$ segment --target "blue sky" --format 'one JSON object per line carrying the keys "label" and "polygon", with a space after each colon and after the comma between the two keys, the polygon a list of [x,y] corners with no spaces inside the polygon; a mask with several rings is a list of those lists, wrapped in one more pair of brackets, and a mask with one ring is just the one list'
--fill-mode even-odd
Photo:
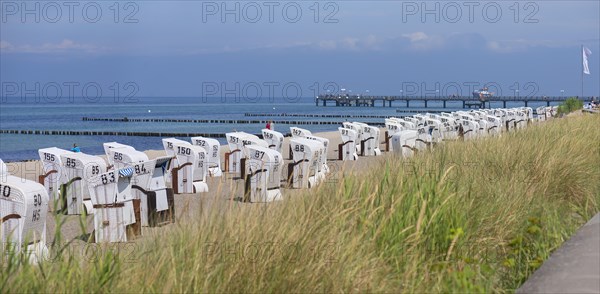
{"label": "blue sky", "polygon": [[[449,95],[457,91],[468,96],[472,85],[491,83],[502,95],[513,95],[518,88],[521,93],[547,95],[581,95],[581,44],[591,49],[590,64],[591,75],[584,77],[585,95],[600,95],[600,1],[538,1],[526,2],[361,1],[321,2],[309,1],[264,2],[214,1],[154,1],[120,2],[117,9],[113,1],[77,2],[68,7],[64,2],[2,1],[0,7],[0,75],[2,95],[17,95],[7,84],[30,87],[52,83],[98,83],[106,96],[112,84],[137,84],[136,96],[204,96],[207,84],[231,88],[260,84],[263,95],[268,85],[275,85],[276,96],[285,84],[300,85],[303,96],[311,96],[329,83],[358,92],[385,94],[400,94],[400,90],[425,94],[435,93],[436,88]],[[232,12],[223,15],[224,7]]]}

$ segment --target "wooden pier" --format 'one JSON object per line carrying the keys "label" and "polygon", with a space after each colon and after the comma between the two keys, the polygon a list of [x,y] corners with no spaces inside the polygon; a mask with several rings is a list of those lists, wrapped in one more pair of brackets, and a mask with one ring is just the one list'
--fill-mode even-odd
{"label": "wooden pier", "polygon": [[[447,103],[462,103],[462,108],[485,108],[485,105],[491,103],[502,103],[505,109],[508,102],[520,102],[527,107],[532,102],[538,102],[546,103],[547,107],[552,103],[559,103],[571,98],[566,96],[528,96],[524,97],[514,96],[495,96],[487,98],[483,100],[470,96],[452,96],[448,97],[432,96],[378,96],[356,95],[337,95],[328,94],[324,95],[320,95],[315,98],[315,102],[316,106],[357,107],[373,107],[377,105],[384,107],[404,107],[409,108],[412,101],[422,101],[427,108],[429,102],[442,102],[443,108],[447,108]],[[585,102],[590,101],[595,97],[582,97],[584,98],[575,97]],[[391,104],[396,101],[395,105]],[[399,106],[398,102],[402,103]]]}

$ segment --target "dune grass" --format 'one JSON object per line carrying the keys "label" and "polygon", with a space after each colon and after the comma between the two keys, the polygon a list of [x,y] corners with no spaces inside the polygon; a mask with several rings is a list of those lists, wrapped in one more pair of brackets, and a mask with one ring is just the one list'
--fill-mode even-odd
{"label": "dune grass", "polygon": [[62,254],[39,266],[4,262],[0,279],[0,292],[139,292],[419,292],[512,292],[563,242],[600,209],[600,115],[553,120],[496,138],[464,142],[450,142],[405,161],[390,155],[383,165],[355,176],[347,177],[277,203],[215,209],[190,221],[180,222],[156,234],[151,234],[133,244],[115,245],[95,255]]}

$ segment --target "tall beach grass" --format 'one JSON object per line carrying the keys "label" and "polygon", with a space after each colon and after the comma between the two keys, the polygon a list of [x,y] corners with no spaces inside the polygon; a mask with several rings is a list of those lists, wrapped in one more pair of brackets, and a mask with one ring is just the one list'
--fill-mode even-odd
{"label": "tall beach grass", "polygon": [[449,142],[407,160],[389,154],[381,166],[292,196],[279,203],[238,206],[224,202],[223,207],[150,233],[136,243],[113,246],[95,255],[61,254],[40,265],[17,264],[4,260],[0,280],[0,292],[254,292],[510,292],[517,288],[546,258],[580,226],[600,210],[600,116],[579,116],[549,121],[501,137],[462,142]]}

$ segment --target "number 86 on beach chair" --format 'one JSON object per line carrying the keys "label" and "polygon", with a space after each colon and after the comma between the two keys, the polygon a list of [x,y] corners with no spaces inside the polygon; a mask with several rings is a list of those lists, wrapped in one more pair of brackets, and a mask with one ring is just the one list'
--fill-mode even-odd
{"label": "number 86 on beach chair", "polygon": [[[166,188],[164,175],[173,157],[169,156],[160,157],[154,160],[149,160],[146,154],[131,148],[112,148],[108,150],[108,157],[113,159],[113,163],[116,169],[120,169],[129,167],[133,168],[134,173],[131,180],[132,186],[132,193],[133,199],[139,199],[140,218],[129,223],[139,222],[143,226],[157,226],[165,223],[174,221],[174,201],[173,190]],[[127,205],[132,202],[126,202]]]}

